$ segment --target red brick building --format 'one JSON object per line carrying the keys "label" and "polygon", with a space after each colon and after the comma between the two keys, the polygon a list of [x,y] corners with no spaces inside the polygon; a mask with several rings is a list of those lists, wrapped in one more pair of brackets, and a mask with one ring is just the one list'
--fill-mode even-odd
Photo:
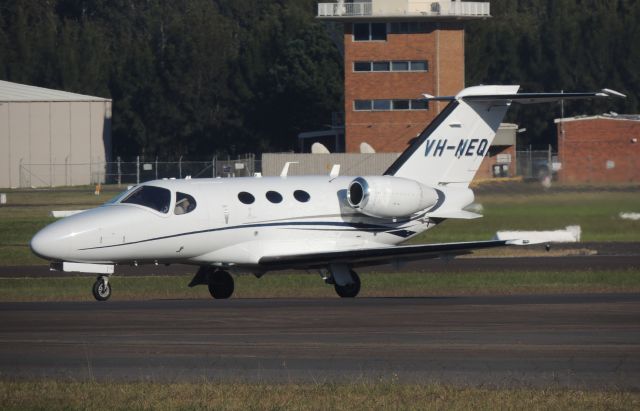
{"label": "red brick building", "polygon": [[616,182],[621,183],[640,182],[640,115],[603,115],[599,116],[556,119],[558,139],[558,155],[561,169],[558,173],[559,181],[567,183],[583,183]]}
{"label": "red brick building", "polygon": [[489,3],[454,1],[371,0],[359,2],[342,1],[318,4],[318,18],[344,23],[345,119],[345,152],[359,152],[361,142],[366,142],[378,152],[401,152],[444,107],[444,102],[428,104],[420,99],[422,93],[437,95],[455,95],[465,86],[464,35],[464,20],[490,18]]}

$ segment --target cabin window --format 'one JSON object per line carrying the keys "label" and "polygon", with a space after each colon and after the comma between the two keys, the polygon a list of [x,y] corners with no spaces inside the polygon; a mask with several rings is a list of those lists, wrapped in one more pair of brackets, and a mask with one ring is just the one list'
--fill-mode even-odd
{"label": "cabin window", "polygon": [[303,190],[297,190],[292,194],[294,194],[294,198],[298,201],[302,203],[305,203],[309,201],[310,200],[310,196],[309,193]]}
{"label": "cabin window", "polygon": [[134,191],[123,200],[120,202],[127,204],[135,204],[147,207],[163,213],[168,213],[171,201],[171,193],[168,189],[147,185],[143,185]]}
{"label": "cabin window", "polygon": [[275,191],[269,191],[266,193],[266,197],[270,202],[274,203],[278,203],[282,202],[283,198],[281,194]]}
{"label": "cabin window", "polygon": [[255,197],[251,194],[247,192],[239,192],[238,197],[239,201],[246,205],[253,204],[255,201]]}
{"label": "cabin window", "polygon": [[176,203],[174,208],[174,212],[176,215],[180,215],[189,213],[196,208],[196,202],[194,198],[190,195],[180,192],[176,192]]}

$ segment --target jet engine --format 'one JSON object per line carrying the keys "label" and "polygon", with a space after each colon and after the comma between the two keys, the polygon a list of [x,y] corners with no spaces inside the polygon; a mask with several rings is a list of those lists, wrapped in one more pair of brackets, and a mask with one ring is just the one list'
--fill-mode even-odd
{"label": "jet engine", "polygon": [[438,194],[436,190],[409,179],[389,176],[375,176],[373,177],[358,177],[350,183],[347,192],[347,199],[350,206],[354,209],[366,215],[381,218],[397,218],[406,217],[435,205],[438,201]]}

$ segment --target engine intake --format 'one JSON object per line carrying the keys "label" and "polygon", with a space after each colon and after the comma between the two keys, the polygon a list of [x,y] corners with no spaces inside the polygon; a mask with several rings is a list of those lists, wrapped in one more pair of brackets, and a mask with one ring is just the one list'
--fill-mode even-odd
{"label": "engine intake", "polygon": [[438,201],[438,194],[436,190],[412,180],[389,176],[376,176],[374,177],[358,177],[350,183],[347,192],[347,199],[350,206],[354,209],[366,215],[381,218],[396,218],[407,217],[435,205]]}

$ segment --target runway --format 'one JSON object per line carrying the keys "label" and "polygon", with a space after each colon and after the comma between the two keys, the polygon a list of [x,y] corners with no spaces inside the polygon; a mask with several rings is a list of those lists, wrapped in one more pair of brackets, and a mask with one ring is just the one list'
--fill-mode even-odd
{"label": "runway", "polygon": [[640,294],[613,295],[564,295],[414,298],[385,298],[272,300],[164,300],[140,302],[74,303],[0,303],[0,377],[57,377],[73,379],[179,381],[219,380],[277,382],[320,382],[365,379],[419,382],[435,382],[477,386],[563,387],[640,389]]}

